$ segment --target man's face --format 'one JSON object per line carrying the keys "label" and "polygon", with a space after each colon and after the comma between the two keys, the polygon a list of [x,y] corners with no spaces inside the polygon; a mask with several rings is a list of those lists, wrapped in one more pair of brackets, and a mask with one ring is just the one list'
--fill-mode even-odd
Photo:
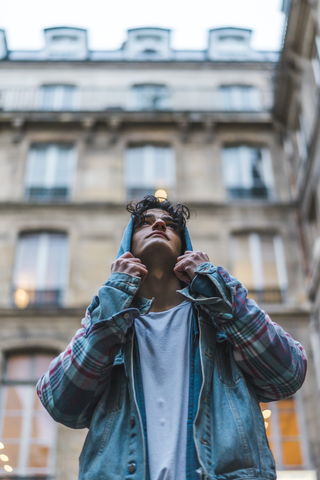
{"label": "man's face", "polygon": [[182,245],[179,230],[177,232],[173,219],[166,211],[159,209],[149,209],[144,214],[144,219],[141,225],[134,230],[132,238],[131,253],[136,257],[141,259],[149,256],[160,255],[164,258],[169,255],[170,258],[175,259],[181,254]]}

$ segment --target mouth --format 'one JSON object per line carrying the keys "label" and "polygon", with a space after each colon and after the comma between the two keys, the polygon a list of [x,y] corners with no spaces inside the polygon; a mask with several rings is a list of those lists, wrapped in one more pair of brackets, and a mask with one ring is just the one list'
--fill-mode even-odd
{"label": "mouth", "polygon": [[148,238],[152,236],[161,236],[167,239],[168,241],[169,239],[169,237],[163,232],[157,231],[152,233],[146,238]]}

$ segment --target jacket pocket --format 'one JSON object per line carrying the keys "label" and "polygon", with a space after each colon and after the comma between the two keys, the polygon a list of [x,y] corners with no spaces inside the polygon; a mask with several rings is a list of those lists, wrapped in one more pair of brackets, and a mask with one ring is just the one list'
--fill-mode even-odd
{"label": "jacket pocket", "polygon": [[243,377],[238,368],[233,357],[233,353],[232,348],[229,342],[225,341],[217,344],[217,360],[219,376],[219,380],[224,384],[230,387],[234,387]]}

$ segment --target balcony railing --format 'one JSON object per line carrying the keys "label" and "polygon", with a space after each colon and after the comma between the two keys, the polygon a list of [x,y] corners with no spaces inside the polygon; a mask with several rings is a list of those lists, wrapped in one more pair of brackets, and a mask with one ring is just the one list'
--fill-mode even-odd
{"label": "balcony railing", "polygon": [[149,95],[143,98],[140,103],[129,88],[77,88],[72,95],[72,98],[68,97],[65,103],[62,97],[57,98],[53,97],[51,103],[45,97],[42,88],[14,87],[0,88],[0,110],[7,112],[16,111],[38,112],[67,111],[81,112],[126,111],[202,111],[251,112],[267,112],[271,104],[263,107],[254,109],[244,102],[242,106],[237,105],[234,109],[229,107],[226,111],[222,106],[218,90],[213,88],[171,88],[164,101],[159,101],[159,93],[155,100]]}
{"label": "balcony railing", "polygon": [[69,187],[54,187],[50,188],[40,187],[29,187],[25,189],[25,196],[24,194],[25,199],[29,201],[40,202],[62,202],[67,200],[69,196]]}
{"label": "balcony railing", "polygon": [[267,287],[263,289],[248,289],[248,297],[254,299],[258,304],[261,303],[282,303],[285,301],[286,297],[286,292],[277,287],[271,288],[267,288]]}
{"label": "balcony railing", "polygon": [[16,288],[13,293],[13,302],[15,306],[22,309],[31,307],[54,306],[61,306],[62,294],[62,290],[58,289],[34,290],[27,290],[20,288]]}

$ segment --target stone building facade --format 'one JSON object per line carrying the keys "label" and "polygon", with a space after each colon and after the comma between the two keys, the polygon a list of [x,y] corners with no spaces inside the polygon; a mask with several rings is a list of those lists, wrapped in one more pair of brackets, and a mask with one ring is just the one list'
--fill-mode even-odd
{"label": "stone building facade", "polygon": [[276,460],[280,478],[314,480],[320,467],[319,408],[316,403],[316,376],[309,332],[310,308],[305,279],[305,257],[303,236],[297,229],[297,210],[292,189],[292,171],[285,134],[286,122],[273,112],[274,84],[279,58],[277,52],[256,52],[250,45],[251,30],[235,28],[214,29],[209,32],[207,49],[203,51],[177,51],[170,48],[170,30],[155,28],[130,29],[123,45],[118,51],[93,51],[88,49],[86,30],[62,27],[45,30],[45,47],[40,51],[9,51],[4,31],[0,31],[0,244],[1,409],[0,428],[0,478],[73,480],[77,478],[78,458],[86,432],[74,431],[53,423],[37,402],[34,391],[35,381],[47,367],[51,358],[64,349],[80,325],[86,306],[108,276],[127,222],[126,202],[165,189],[170,199],[183,201],[197,212],[188,224],[195,249],[205,251],[215,265],[221,264],[240,279],[271,317],[305,346],[310,359],[308,375],[304,387],[292,399],[261,406],[266,420],[266,429]]}

